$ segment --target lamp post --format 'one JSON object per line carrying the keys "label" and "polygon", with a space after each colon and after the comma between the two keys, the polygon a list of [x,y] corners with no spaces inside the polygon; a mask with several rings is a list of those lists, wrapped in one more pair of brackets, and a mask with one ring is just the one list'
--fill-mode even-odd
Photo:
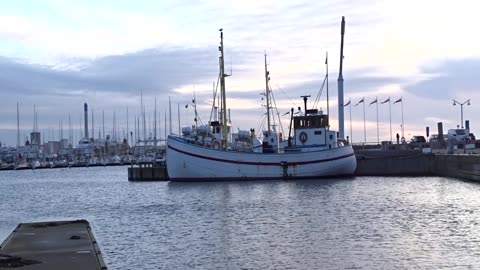
{"label": "lamp post", "polygon": [[466,103],[466,105],[470,105],[470,99],[466,100],[465,102],[461,103],[455,100],[453,100],[453,105],[456,106],[456,104],[460,105],[461,109],[461,126],[462,130],[464,128],[463,123],[463,107]]}

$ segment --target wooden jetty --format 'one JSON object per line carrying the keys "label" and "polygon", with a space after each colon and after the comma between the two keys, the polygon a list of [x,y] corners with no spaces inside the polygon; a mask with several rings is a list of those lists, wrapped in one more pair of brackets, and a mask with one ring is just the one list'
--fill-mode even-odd
{"label": "wooden jetty", "polygon": [[128,169],[128,180],[131,181],[168,181],[167,167],[165,162],[161,162],[159,163],[150,163],[138,164],[137,166],[131,165]]}

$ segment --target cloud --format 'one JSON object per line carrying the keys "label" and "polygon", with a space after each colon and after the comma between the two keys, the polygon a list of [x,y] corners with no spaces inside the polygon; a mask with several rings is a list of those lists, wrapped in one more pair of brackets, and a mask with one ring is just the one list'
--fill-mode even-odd
{"label": "cloud", "polygon": [[78,70],[62,70],[48,66],[24,63],[4,57],[0,58],[0,80],[3,93],[15,93],[18,99],[25,95],[37,94],[42,95],[54,94],[63,95],[76,95],[87,92],[94,92],[123,93],[142,90],[147,93],[161,92],[166,93],[173,93],[173,89],[180,86],[209,78],[215,79],[217,71],[216,52],[215,48],[206,48],[204,49],[183,49],[172,51],[166,51],[158,49],[145,50],[137,53],[99,58],[89,62],[83,67]]}
{"label": "cloud", "polygon": [[4,40],[25,40],[31,37],[33,33],[33,27],[29,21],[23,17],[17,16],[5,16],[0,18],[0,37]]}
{"label": "cloud", "polygon": [[478,71],[480,68],[480,58],[473,59],[463,59],[443,61],[437,64],[423,67],[421,71],[426,78],[407,87],[406,90],[413,94],[424,97],[435,99],[469,98],[469,93],[475,93],[478,89]]}
{"label": "cloud", "polygon": [[[212,89],[211,82],[217,80],[218,72],[218,48],[214,47],[192,48],[188,49],[182,48],[171,49],[161,48],[150,49],[128,54],[109,56],[93,59],[71,59],[71,63],[65,62],[63,66],[42,65],[29,63],[23,59],[0,57],[0,97],[5,104],[0,109],[3,118],[0,139],[14,145],[16,136],[11,136],[16,128],[16,102],[20,102],[21,116],[20,122],[22,133],[31,129],[33,105],[36,104],[39,117],[39,125],[42,130],[58,127],[60,121],[67,122],[69,113],[75,126],[81,126],[83,102],[88,102],[97,117],[105,110],[107,126],[111,126],[113,113],[117,112],[117,123],[122,122],[124,126],[126,120],[126,108],[130,107],[130,122],[133,123],[133,117],[140,114],[140,92],[143,92],[143,101],[149,114],[153,114],[154,100],[157,99],[157,110],[164,116],[170,95],[172,102],[175,119],[178,105],[184,115],[183,105],[190,103],[195,90],[200,113],[209,114],[212,101]],[[235,73],[240,78],[244,77],[247,60],[240,57],[235,63],[240,67],[235,69]],[[236,107],[249,100],[232,101],[231,106]],[[232,54],[243,54],[243,52],[231,50]]]}
{"label": "cloud", "polygon": [[[195,89],[198,107],[203,115],[209,115],[212,99],[212,82],[216,81],[218,73],[218,29],[224,27],[227,72],[232,65],[233,75],[227,79],[227,103],[232,105],[232,115],[240,114],[238,125],[249,126],[253,119],[261,118],[262,112],[260,92],[264,91],[263,51],[267,50],[271,82],[279,108],[288,108],[301,103],[300,95],[309,94],[315,96],[323,81],[325,51],[329,53],[330,74],[331,122],[334,128],[337,111],[335,99],[340,37],[340,17],[346,15],[345,56],[344,60],[345,98],[355,100],[364,96],[371,101],[374,97],[403,96],[405,101],[405,119],[415,132],[439,119],[456,123],[458,107],[451,106],[451,98],[472,98],[472,105],[480,98],[476,93],[475,72],[479,67],[478,54],[479,38],[470,34],[475,32],[476,2],[461,0],[457,5],[470,6],[468,10],[452,10],[451,5],[428,0],[421,3],[411,0],[394,3],[369,0],[356,3],[349,1],[250,1],[246,2],[204,1],[168,2],[162,1],[89,3],[78,0],[68,1],[48,0],[40,4],[28,3],[3,4],[0,13],[0,85],[0,97],[5,105],[0,108],[3,118],[0,129],[15,130],[15,103],[19,100],[21,107],[21,125],[25,130],[31,127],[30,107],[37,104],[43,128],[54,126],[70,111],[76,122],[80,122],[82,105],[87,100],[98,116],[103,108],[110,123],[114,111],[123,115],[127,106],[131,108],[131,117],[138,114],[141,89],[147,109],[152,112],[154,98],[158,97],[159,111],[164,113],[169,95],[175,107],[189,102]],[[474,105],[470,106],[465,115],[479,115]],[[398,124],[399,108],[397,103],[393,117]],[[367,112],[367,123],[374,116],[370,107]],[[325,89],[319,106],[325,107]],[[381,116],[385,116],[386,108],[383,104]],[[353,116],[358,118],[361,113],[357,110]],[[436,13],[430,13],[433,5]]]}

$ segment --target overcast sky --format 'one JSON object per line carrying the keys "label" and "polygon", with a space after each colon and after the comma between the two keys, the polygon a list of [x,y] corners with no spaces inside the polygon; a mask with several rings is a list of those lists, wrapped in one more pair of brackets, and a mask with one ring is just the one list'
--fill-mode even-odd
{"label": "overcast sky", "polygon": [[[33,129],[33,105],[37,108],[40,129],[47,139],[58,139],[58,128],[61,120],[66,138],[69,113],[75,127],[74,134],[78,141],[84,101],[93,109],[95,117],[95,137],[98,137],[104,110],[106,131],[110,133],[114,111],[122,133],[126,128],[126,111],[128,106],[130,130],[140,110],[140,95],[142,91],[148,114],[153,121],[154,100],[157,99],[162,138],[164,133],[163,119],[168,108],[168,96],[172,99],[174,130],[178,130],[177,109],[180,105],[181,125],[190,125],[193,120],[191,101],[195,91],[200,117],[204,123],[209,122],[213,83],[217,81],[218,63],[219,28],[224,28],[226,69],[233,74],[227,80],[227,102],[235,129],[260,128],[264,114],[260,92],[264,91],[263,52],[267,51],[272,88],[280,115],[302,104],[299,95],[317,95],[325,75],[325,53],[329,55],[329,87],[331,124],[333,129],[338,129],[337,115],[337,82],[339,58],[341,16],[346,18],[344,59],[345,103],[350,97],[354,105],[364,96],[366,103],[367,141],[376,143],[376,105],[367,105],[378,97],[378,101],[403,99],[405,136],[425,135],[425,126],[429,126],[436,134],[436,122],[443,121],[445,130],[460,124],[460,106],[453,106],[453,98],[461,102],[471,99],[471,106],[464,106],[464,117],[471,121],[471,130],[479,136],[480,95],[476,75],[480,69],[480,38],[477,33],[477,11],[480,5],[477,1],[297,1],[219,1],[71,1],[46,0],[42,1],[1,1],[0,9],[0,142],[10,145],[16,145],[16,102],[20,103],[20,126],[22,137]],[[363,106],[352,106],[353,142],[363,141]],[[389,104],[379,104],[380,140],[389,139]],[[401,105],[391,103],[393,136],[400,131]],[[345,133],[350,136],[350,116],[348,106],[345,111]],[[326,93],[324,89],[319,106],[326,111]],[[285,126],[289,116],[283,116]]]}

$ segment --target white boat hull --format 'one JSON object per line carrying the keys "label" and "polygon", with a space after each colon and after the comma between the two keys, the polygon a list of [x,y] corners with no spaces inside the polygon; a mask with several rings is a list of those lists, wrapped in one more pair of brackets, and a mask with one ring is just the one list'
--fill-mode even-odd
{"label": "white boat hull", "polygon": [[184,139],[174,136],[168,136],[166,158],[168,175],[171,181],[195,181],[271,179],[290,179],[315,178],[333,176],[353,175],[356,169],[356,159],[351,145],[331,149],[307,152],[285,153],[266,154],[262,153],[227,151],[213,149],[189,143]]}

